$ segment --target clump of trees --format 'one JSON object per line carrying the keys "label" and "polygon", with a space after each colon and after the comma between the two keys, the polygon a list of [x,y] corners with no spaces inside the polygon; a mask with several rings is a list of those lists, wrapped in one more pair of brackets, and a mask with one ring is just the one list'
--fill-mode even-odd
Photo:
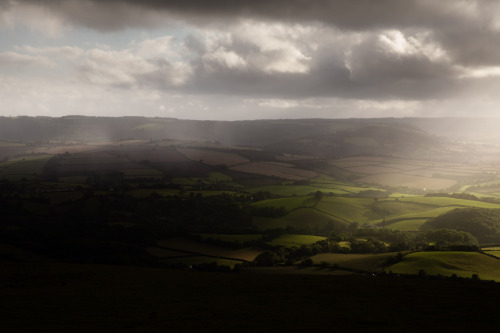
{"label": "clump of trees", "polygon": [[500,241],[500,209],[468,208],[459,208],[448,212],[430,220],[421,226],[421,230],[426,231],[436,229],[453,229],[457,231],[467,232],[476,237],[478,241],[483,243],[498,242]]}

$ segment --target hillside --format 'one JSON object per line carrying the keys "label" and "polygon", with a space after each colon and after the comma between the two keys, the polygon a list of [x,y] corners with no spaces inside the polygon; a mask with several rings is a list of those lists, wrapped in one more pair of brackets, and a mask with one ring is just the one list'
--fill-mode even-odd
{"label": "hillside", "polygon": [[400,124],[394,126],[394,119],[349,119],[327,120],[287,120],[229,121],[200,121],[165,118],[126,117],[118,118],[68,116],[60,118],[32,117],[0,118],[0,139],[11,141],[31,141],[35,143],[55,141],[68,141],[83,142],[108,140],[113,141],[126,139],[183,140],[219,142],[225,145],[232,145],[260,147],[283,153],[329,156],[350,156],[362,154],[402,155],[406,156],[421,150],[429,154],[442,144],[439,138],[425,133],[412,125]]}
{"label": "hillside", "polygon": [[468,232],[477,237],[480,242],[485,243],[492,243],[500,241],[500,209],[471,208],[454,209],[430,220],[421,226],[421,230],[438,229],[445,228]]}

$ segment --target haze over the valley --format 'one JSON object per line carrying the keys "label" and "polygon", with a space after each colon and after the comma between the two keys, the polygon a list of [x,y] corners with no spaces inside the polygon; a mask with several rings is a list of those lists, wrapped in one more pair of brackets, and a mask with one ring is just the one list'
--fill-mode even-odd
{"label": "haze over the valley", "polygon": [[58,116],[71,115],[128,116],[133,115],[190,119],[234,120],[272,118],[464,117],[496,117],[499,106],[498,94],[500,69],[500,4],[495,1],[365,0],[277,1],[208,1],[52,0],[48,1],[9,0],[0,2],[0,116]]}

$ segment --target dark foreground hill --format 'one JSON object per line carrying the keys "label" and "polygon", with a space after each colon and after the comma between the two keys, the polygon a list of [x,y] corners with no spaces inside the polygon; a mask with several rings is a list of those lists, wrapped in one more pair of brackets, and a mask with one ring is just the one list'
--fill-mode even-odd
{"label": "dark foreground hill", "polygon": [[0,331],[5,332],[268,332],[423,332],[495,332],[500,322],[495,305],[500,296],[500,285],[468,280],[461,281],[376,277],[369,276],[269,275],[243,273],[213,273],[118,266],[57,264],[9,263],[1,262],[2,274],[0,280]]}

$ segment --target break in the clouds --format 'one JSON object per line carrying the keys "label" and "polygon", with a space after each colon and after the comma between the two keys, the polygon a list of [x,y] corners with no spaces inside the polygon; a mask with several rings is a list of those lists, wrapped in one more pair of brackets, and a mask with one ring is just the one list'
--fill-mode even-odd
{"label": "break in the clouds", "polygon": [[495,116],[500,103],[497,97],[500,80],[500,7],[496,1],[368,0],[320,0],[316,1],[290,0],[215,1],[49,0],[7,0],[0,3],[0,104],[2,115],[63,115],[68,114],[161,116],[201,119],[243,119],[266,118],[415,116],[465,116],[470,115]]}

